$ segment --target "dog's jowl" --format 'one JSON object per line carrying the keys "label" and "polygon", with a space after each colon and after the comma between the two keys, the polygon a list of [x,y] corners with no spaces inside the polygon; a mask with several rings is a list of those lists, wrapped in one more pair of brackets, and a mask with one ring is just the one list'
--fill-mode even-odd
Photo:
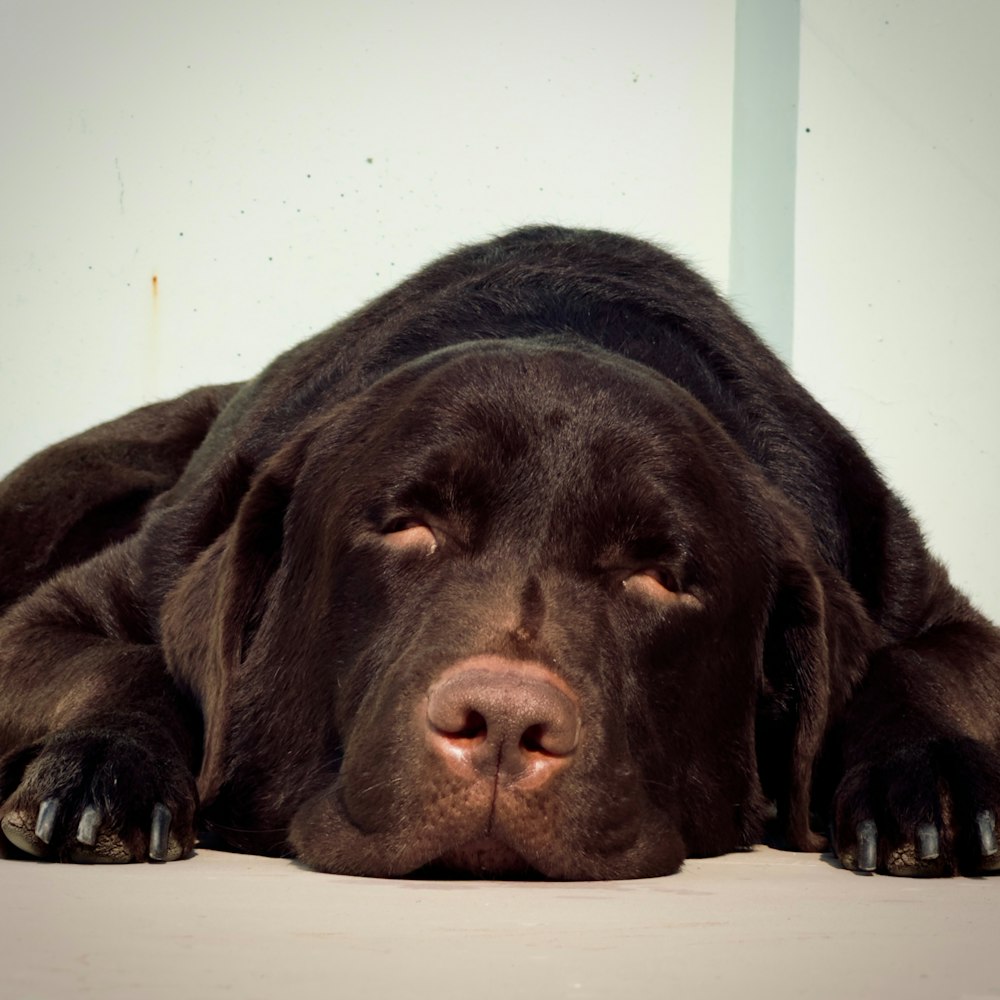
{"label": "dog's jowl", "polygon": [[654,246],[612,234],[536,228],[456,251],[327,331],[295,347],[247,384],[210,387],[142,409],[45,450],[0,483],[0,816],[5,854],[73,861],[174,860],[190,854],[200,831],[245,851],[293,854],[321,871],[379,876],[439,872],[576,879],[669,875],[688,857],[721,854],[768,839],[798,850],[822,850],[827,833],[846,868],[910,875],[969,874],[1000,867],[1000,633],[951,584],[907,512],[851,436],[808,395],[700,276]]}

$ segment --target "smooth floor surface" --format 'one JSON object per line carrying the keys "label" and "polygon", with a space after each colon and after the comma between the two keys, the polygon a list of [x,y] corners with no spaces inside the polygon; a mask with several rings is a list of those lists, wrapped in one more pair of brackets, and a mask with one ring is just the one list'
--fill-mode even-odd
{"label": "smooth floor surface", "polygon": [[533,883],[392,881],[320,875],[288,862],[201,850],[190,860],[161,865],[67,866],[15,861],[0,862],[0,998],[129,997],[433,998],[437,1000],[687,997],[931,998],[1000,999],[1000,877],[928,881],[852,875],[826,857],[762,850],[690,863],[675,877],[616,883]]}

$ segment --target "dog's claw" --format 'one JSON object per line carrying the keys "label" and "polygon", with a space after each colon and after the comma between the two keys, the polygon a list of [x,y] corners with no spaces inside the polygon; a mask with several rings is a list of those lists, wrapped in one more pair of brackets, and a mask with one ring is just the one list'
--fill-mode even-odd
{"label": "dog's claw", "polygon": [[916,832],[917,846],[917,858],[921,861],[937,860],[940,852],[939,837],[937,829],[933,824],[927,823],[919,826]]}
{"label": "dog's claw", "polygon": [[998,853],[998,844],[996,834],[996,823],[994,813],[990,810],[983,810],[977,814],[976,819],[983,858],[991,858]]}
{"label": "dog's claw", "polygon": [[157,803],[153,806],[149,846],[149,856],[151,860],[164,861],[168,860],[169,848],[168,842],[170,826],[172,819],[172,814],[169,808],[161,803]]}
{"label": "dog's claw", "polygon": [[45,844],[49,844],[53,835],[55,824],[59,809],[59,799],[50,798],[42,801],[39,807],[36,824],[34,832],[36,837]]}
{"label": "dog's claw", "polygon": [[869,872],[875,871],[877,864],[877,828],[874,820],[865,820],[858,824],[856,829],[857,845],[857,870]]}
{"label": "dog's claw", "polygon": [[93,847],[97,841],[98,831],[102,818],[100,810],[93,806],[87,806],[81,816],[77,832],[77,840],[82,844]]}

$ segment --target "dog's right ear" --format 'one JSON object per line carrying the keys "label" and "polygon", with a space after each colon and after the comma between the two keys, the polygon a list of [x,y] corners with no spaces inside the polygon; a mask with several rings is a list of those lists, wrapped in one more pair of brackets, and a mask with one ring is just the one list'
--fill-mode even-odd
{"label": "dog's right ear", "polygon": [[168,594],[161,610],[161,640],[169,671],[181,687],[192,693],[200,706],[203,719],[203,755],[198,781],[200,799],[205,805],[214,798],[225,777],[225,745],[234,688],[268,604],[270,590],[282,558],[286,514],[305,455],[314,434],[305,430],[268,459],[249,479],[249,486],[239,503],[233,521],[205,548]]}

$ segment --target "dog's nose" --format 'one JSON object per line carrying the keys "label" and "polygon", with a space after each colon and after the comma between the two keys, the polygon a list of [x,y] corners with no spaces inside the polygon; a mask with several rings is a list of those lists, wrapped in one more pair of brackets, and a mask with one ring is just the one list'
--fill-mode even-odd
{"label": "dog's nose", "polygon": [[465,660],[447,669],[429,688],[427,703],[428,737],[433,748],[462,776],[470,779],[482,777],[527,788],[544,783],[565,764],[579,745],[581,722],[577,700],[569,686],[543,665],[481,655]]}

